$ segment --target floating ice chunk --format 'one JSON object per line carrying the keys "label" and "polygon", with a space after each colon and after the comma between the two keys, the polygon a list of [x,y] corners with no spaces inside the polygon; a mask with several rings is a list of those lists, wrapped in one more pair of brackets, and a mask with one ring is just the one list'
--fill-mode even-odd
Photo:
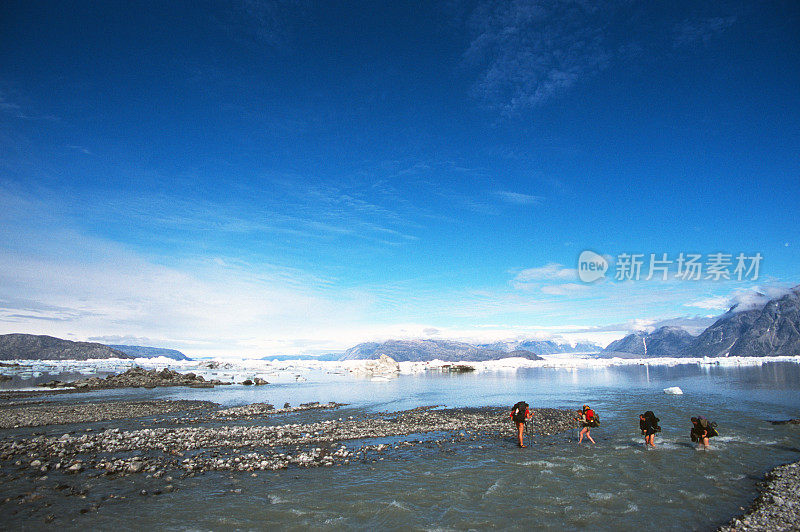
{"label": "floating ice chunk", "polygon": [[676,387],[670,387],[666,388],[663,390],[665,394],[676,395],[680,395],[684,394],[680,387],[674,386]]}

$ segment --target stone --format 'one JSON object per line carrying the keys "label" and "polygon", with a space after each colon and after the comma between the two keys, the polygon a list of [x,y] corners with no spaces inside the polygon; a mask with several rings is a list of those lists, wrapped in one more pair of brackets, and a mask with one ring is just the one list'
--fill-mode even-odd
{"label": "stone", "polygon": [[127,467],[127,472],[132,473],[137,473],[141,472],[144,468],[145,464],[141,461],[135,460],[129,464],[128,469]]}

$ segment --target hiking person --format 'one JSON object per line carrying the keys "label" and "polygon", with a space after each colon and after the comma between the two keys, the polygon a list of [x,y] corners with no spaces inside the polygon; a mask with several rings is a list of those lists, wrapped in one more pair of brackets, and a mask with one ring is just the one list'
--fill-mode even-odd
{"label": "hiking person", "polygon": [[525,424],[532,416],[527,403],[523,401],[520,401],[513,406],[509,415],[516,425],[517,428],[518,444],[520,448],[525,448],[526,446],[523,439]]}
{"label": "hiking person", "polygon": [[642,433],[645,437],[645,442],[646,446],[655,447],[654,438],[655,433],[660,432],[661,428],[658,424],[659,420],[652,411],[647,411],[639,416],[639,426]]}
{"label": "hiking person", "polygon": [[595,443],[590,434],[590,428],[598,426],[598,417],[594,411],[587,405],[583,405],[582,409],[579,412],[580,416],[576,419],[580,421],[582,425],[582,428],[580,432],[579,443],[580,444],[585,436],[593,443]]}
{"label": "hiking person", "polygon": [[691,417],[692,427],[690,437],[692,441],[697,443],[705,449],[710,448],[709,438],[719,435],[716,429],[716,423],[710,422],[703,416]]}

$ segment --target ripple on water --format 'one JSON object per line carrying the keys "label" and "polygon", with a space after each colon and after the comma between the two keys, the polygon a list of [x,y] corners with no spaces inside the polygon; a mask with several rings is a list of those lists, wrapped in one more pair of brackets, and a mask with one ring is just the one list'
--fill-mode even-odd
{"label": "ripple on water", "polygon": [[500,486],[500,480],[499,480],[495,482],[485,491],[484,496],[485,497],[496,491]]}
{"label": "ripple on water", "polygon": [[613,493],[607,492],[589,491],[588,494],[591,499],[597,501],[606,501],[614,499],[617,496]]}
{"label": "ripple on water", "polygon": [[267,497],[269,500],[271,504],[277,504],[288,503],[289,501],[285,499],[284,499],[278,495],[272,494],[268,494]]}
{"label": "ripple on water", "polygon": [[545,460],[534,460],[530,461],[520,462],[519,465],[529,467],[534,466],[538,466],[546,468],[550,468],[557,467],[558,464]]}
{"label": "ripple on water", "polygon": [[392,500],[387,506],[392,507],[400,509],[407,512],[408,512],[412,511],[406,506],[396,500]]}
{"label": "ripple on water", "polygon": [[708,494],[704,492],[691,492],[681,489],[677,492],[687,499],[700,500],[704,500],[709,498]]}

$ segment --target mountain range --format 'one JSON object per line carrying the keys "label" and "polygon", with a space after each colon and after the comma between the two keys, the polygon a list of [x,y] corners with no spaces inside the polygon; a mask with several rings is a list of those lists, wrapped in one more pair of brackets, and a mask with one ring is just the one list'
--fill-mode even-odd
{"label": "mountain range", "polygon": [[162,356],[177,360],[191,360],[187,356],[176,350],[150,347],[122,345],[108,345],[91,342],[77,342],[44,335],[35,335],[17,333],[13,334],[0,335],[0,360],[79,360],[117,358],[123,359],[142,358],[152,358]]}
{"label": "mountain range", "polygon": [[566,353],[597,353],[602,349],[601,345],[593,342],[579,342],[574,344],[552,340],[530,339],[507,342],[496,342],[489,344],[479,344],[478,347],[494,350],[504,351],[508,352],[518,350],[529,351],[539,355]]}
{"label": "mountain range", "polygon": [[700,334],[688,349],[689,356],[787,356],[800,355],[800,285],[781,297],[768,301],[763,307],[740,311],[734,306],[716,322]]}
{"label": "mountain range", "polygon": [[103,344],[88,342],[78,342],[42,335],[16,334],[0,335],[0,360],[80,360],[114,358],[129,359],[134,357],[123,352]]}
{"label": "mountain range", "polygon": [[638,331],[612,343],[599,353],[601,357],[643,358],[660,357],[791,356],[800,355],[800,287],[796,287],[782,296],[765,302],[762,306],[741,308],[735,305],[696,337],[677,327],[662,327],[650,333]]}
{"label": "mountain range", "polygon": [[637,331],[613,342],[600,352],[600,356],[606,358],[614,357],[625,358],[670,357],[688,356],[685,353],[689,345],[694,341],[695,337],[680,327],[663,326],[650,333],[643,331]]}
{"label": "mountain range", "polygon": [[[747,307],[734,306],[696,336],[679,326],[663,326],[651,332],[636,331],[602,349],[597,344],[585,342],[576,344],[560,343],[556,341],[533,339],[485,344],[476,344],[440,339],[394,340],[361,343],[340,354],[316,356],[300,356],[282,355],[264,358],[268,360],[307,359],[332,360],[376,359],[385,354],[398,361],[427,361],[435,359],[453,361],[472,361],[495,360],[510,357],[520,357],[537,360],[540,355],[574,352],[599,353],[601,357],[649,358],[654,357],[791,356],[800,355],[800,285],[770,301],[765,297],[754,307],[751,302]],[[125,359],[163,356],[178,360],[191,360],[186,355],[176,350],[140,346],[110,345],[88,342],[77,342],[49,336],[18,334],[0,335],[0,360],[77,360],[111,358]]]}
{"label": "mountain range", "polygon": [[177,350],[164,348],[124,345],[108,345],[112,348],[136,358],[149,358],[164,357],[179,361],[182,360],[192,360],[181,352]]}
{"label": "mountain range", "polygon": [[537,354],[526,350],[518,350],[510,351],[485,347],[457,341],[445,340],[421,339],[423,340],[389,340],[381,343],[369,342],[359,344],[349,349],[341,356],[339,360],[370,359],[378,359],[382,355],[386,355],[399,362],[408,361],[428,361],[437,359],[451,361],[476,361],[495,360],[511,357],[520,357],[532,360],[542,360]]}

